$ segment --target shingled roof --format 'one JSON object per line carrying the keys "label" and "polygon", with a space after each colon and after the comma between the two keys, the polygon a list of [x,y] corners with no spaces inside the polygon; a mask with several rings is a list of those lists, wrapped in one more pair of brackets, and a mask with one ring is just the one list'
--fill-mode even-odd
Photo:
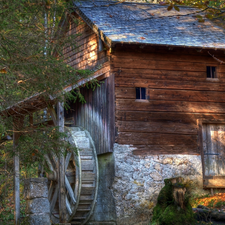
{"label": "shingled roof", "polygon": [[110,46],[114,43],[139,43],[157,45],[192,47],[206,48],[221,49],[225,49],[225,30],[217,26],[211,21],[206,19],[204,23],[197,22],[196,13],[200,9],[185,7],[180,7],[180,12],[173,10],[167,12],[167,6],[161,6],[156,4],[142,3],[131,3],[125,2],[117,4],[115,1],[98,1],[94,0],[90,1],[89,0],[76,2],[74,3],[76,11],[93,30],[99,34],[106,43]]}

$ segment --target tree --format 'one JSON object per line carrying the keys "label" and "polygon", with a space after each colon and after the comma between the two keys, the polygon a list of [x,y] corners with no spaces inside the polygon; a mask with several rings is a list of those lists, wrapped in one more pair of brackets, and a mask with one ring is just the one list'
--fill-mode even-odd
{"label": "tree", "polygon": [[[58,101],[65,100],[65,107],[68,99],[74,101],[78,99],[84,101],[78,89],[64,94],[63,89],[67,84],[74,84],[79,80],[92,74],[87,70],[81,71],[75,69],[64,62],[63,53],[63,49],[69,46],[76,48],[75,35],[65,36],[65,29],[68,29],[69,20],[76,20],[72,13],[72,1],[60,0],[1,0],[0,3],[0,102],[0,109],[1,111],[14,104],[31,96],[37,96],[41,95],[43,99],[48,100],[51,95]],[[56,154],[60,155],[62,149],[68,149],[75,151],[68,143],[59,140],[65,137],[64,133],[59,132],[55,126],[49,127],[42,123],[35,127],[26,126],[21,129],[20,122],[14,122],[17,131],[21,134],[17,149],[20,155],[21,167],[25,167],[31,171],[37,167],[38,162],[43,162],[45,153],[52,150]],[[0,131],[2,138],[12,135],[13,129],[13,122],[11,117],[1,117]],[[12,141],[1,143],[2,153],[10,159],[16,154],[13,149]],[[33,116],[37,123],[41,121],[38,113]],[[26,116],[23,123],[27,125],[29,120]]]}
{"label": "tree", "polygon": [[199,22],[204,22],[204,17],[210,19],[220,19],[222,23],[223,24],[224,24],[225,16],[225,1],[223,0],[210,0],[212,1],[204,0],[168,0],[164,1],[160,1],[159,4],[162,5],[168,5],[168,8],[166,9],[170,10],[174,9],[178,11],[180,11],[180,7],[181,5],[194,7],[199,8],[199,13],[204,12],[205,12],[205,15],[197,15]]}
{"label": "tree", "polygon": [[[65,36],[65,29],[68,29],[69,20],[76,20],[72,13],[72,1],[60,0],[23,0],[19,1],[15,0],[2,0],[0,3],[0,90],[0,108],[3,110],[12,105],[31,96],[41,94],[44,98],[49,99],[49,96],[53,96],[59,100],[65,96],[65,104],[67,99],[74,100],[78,99],[85,101],[80,94],[79,90],[66,93],[62,91],[66,85],[75,83],[79,80],[90,75],[90,71],[79,71],[68,65],[64,62],[63,53],[63,49],[70,45],[76,48],[75,35]],[[12,134],[12,119],[2,118],[1,129],[1,134],[4,136]],[[26,136],[32,135],[34,140],[38,137],[37,133],[26,131]],[[25,146],[30,140],[24,142],[22,149],[25,153]],[[44,127],[41,127],[41,132],[43,132]],[[31,146],[30,152],[33,154]]]}

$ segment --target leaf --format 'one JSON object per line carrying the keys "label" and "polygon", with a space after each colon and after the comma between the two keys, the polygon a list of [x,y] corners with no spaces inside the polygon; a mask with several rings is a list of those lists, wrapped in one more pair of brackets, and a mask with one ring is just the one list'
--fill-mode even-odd
{"label": "leaf", "polygon": [[181,9],[177,6],[174,6],[174,9],[179,12],[180,10]]}
{"label": "leaf", "polygon": [[6,74],[7,72],[5,68],[4,68],[0,70],[0,73],[2,73]]}
{"label": "leaf", "polygon": [[173,5],[169,5],[171,6],[168,6],[167,10],[170,11],[173,9]]}
{"label": "leaf", "polygon": [[201,19],[202,19],[202,16],[200,15],[196,15],[196,18]]}
{"label": "leaf", "polygon": [[203,19],[197,19],[199,20],[197,21],[202,23],[206,21]]}
{"label": "leaf", "polygon": [[209,19],[213,19],[213,15],[209,14],[206,14],[205,17]]}

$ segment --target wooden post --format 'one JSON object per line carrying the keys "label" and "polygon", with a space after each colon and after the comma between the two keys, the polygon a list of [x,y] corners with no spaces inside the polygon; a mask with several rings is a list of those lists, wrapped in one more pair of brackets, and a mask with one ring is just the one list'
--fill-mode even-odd
{"label": "wooden post", "polygon": [[18,131],[22,128],[23,124],[23,117],[14,117],[13,120],[13,145],[15,153],[13,160],[14,162],[14,223],[15,225],[19,225],[20,223],[20,180],[19,175],[20,177],[19,166],[19,154],[16,149],[17,145],[18,145],[18,141],[20,134]]}
{"label": "wooden post", "polygon": [[[66,223],[66,200],[65,181],[65,160],[63,155],[61,153],[59,161],[59,169],[58,173],[59,181],[59,200],[60,218],[60,223]],[[62,102],[58,102],[57,105],[57,123],[60,132],[64,132],[64,106]]]}

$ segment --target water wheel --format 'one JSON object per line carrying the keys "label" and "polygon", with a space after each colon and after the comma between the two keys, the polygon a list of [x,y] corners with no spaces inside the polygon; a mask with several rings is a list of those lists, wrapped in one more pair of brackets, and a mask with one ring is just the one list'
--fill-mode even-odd
{"label": "water wheel", "polygon": [[[78,154],[76,154],[69,152],[66,154],[65,163],[65,167],[66,171],[65,178],[66,194],[67,222],[70,222],[72,224],[85,224],[90,217],[93,211],[96,200],[97,195],[98,183],[98,165],[96,152],[95,148],[94,143],[90,135],[87,131],[82,130],[78,127],[65,127],[65,131],[69,133],[68,141],[79,149]],[[51,154],[45,156],[46,161],[49,171],[46,175],[49,181],[49,197],[50,205],[51,219],[54,224],[59,223],[59,203],[58,199],[59,191],[59,184],[57,176],[58,172],[58,158]]]}

